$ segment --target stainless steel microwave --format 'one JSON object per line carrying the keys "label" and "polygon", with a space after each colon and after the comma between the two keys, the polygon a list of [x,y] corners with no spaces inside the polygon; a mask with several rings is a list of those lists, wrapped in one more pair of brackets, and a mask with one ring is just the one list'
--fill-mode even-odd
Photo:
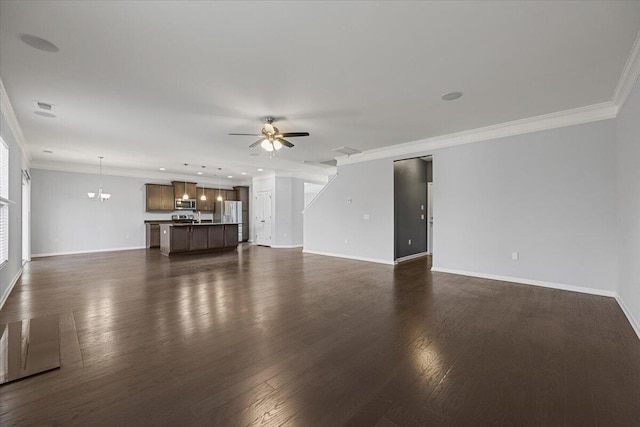
{"label": "stainless steel microwave", "polygon": [[196,201],[195,199],[191,199],[185,200],[180,198],[176,198],[175,201],[175,210],[195,210],[196,208]]}

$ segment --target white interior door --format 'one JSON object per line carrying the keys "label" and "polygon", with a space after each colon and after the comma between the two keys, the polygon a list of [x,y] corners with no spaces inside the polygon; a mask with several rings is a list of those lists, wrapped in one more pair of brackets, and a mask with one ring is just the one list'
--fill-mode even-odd
{"label": "white interior door", "polygon": [[427,185],[427,211],[428,209],[427,215],[428,219],[427,232],[427,253],[433,253],[433,182],[428,182]]}
{"label": "white interior door", "polygon": [[271,245],[272,214],[272,206],[271,191],[264,191],[258,193],[256,197],[255,234],[255,244],[269,246]]}

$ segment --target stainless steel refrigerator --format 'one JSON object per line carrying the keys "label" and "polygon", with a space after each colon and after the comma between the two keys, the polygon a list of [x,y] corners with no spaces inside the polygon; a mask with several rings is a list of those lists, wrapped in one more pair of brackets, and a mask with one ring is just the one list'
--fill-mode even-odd
{"label": "stainless steel refrigerator", "polygon": [[224,201],[222,208],[222,223],[238,223],[238,241],[241,242],[242,240],[242,233],[243,229],[242,218],[242,202],[238,201]]}

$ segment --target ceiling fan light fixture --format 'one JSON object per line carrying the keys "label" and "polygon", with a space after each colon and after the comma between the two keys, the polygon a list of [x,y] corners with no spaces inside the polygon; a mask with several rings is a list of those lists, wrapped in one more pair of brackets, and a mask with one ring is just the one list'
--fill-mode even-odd
{"label": "ceiling fan light fixture", "polygon": [[262,143],[261,142],[261,147],[265,150],[269,152],[273,151],[274,148],[269,140],[270,139],[264,139]]}
{"label": "ceiling fan light fixture", "polygon": [[281,142],[277,140],[274,140],[273,144],[273,148],[276,150],[280,150],[283,146]]}

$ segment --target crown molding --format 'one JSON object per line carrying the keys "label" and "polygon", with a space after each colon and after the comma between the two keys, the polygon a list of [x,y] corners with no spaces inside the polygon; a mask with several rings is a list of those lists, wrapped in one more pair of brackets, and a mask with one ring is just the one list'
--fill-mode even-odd
{"label": "crown molding", "polygon": [[366,151],[354,155],[337,157],[338,166],[392,157],[422,154],[427,151],[471,143],[484,141],[557,128],[615,118],[619,107],[610,101],[603,103],[527,118],[490,126],[439,136],[424,139]]}
{"label": "crown molding", "polygon": [[[185,178],[184,174],[176,174],[167,172],[146,170],[140,169],[118,168],[103,166],[103,174],[107,176],[113,176],[146,179],[151,183],[169,183],[172,181],[183,181]],[[92,174],[98,176],[99,170],[97,164],[92,165],[75,163],[33,160],[30,168],[63,172]],[[211,176],[195,175],[187,175],[186,179],[190,182],[195,182],[199,185],[221,186],[228,187],[251,184],[251,178],[247,178],[243,180],[232,180],[224,178],[219,178]]]}
{"label": "crown molding", "polygon": [[24,136],[20,125],[18,121],[1,77],[0,78],[0,111],[4,117],[15,140],[22,152],[25,165],[26,169],[30,167],[31,159],[30,151],[28,151]]}
{"label": "crown molding", "polygon": [[640,31],[636,38],[615,90],[613,97],[613,103],[620,108],[623,106],[640,75]]}
{"label": "crown molding", "polygon": [[[258,181],[271,179],[278,178],[294,178],[299,179],[310,182],[322,184],[326,184],[329,180],[331,176],[308,173],[300,172],[294,172],[277,170],[273,171],[273,170],[262,173],[260,176],[253,177],[254,182]],[[334,176],[337,171],[337,167],[333,167]]]}

